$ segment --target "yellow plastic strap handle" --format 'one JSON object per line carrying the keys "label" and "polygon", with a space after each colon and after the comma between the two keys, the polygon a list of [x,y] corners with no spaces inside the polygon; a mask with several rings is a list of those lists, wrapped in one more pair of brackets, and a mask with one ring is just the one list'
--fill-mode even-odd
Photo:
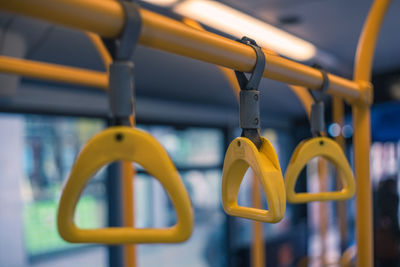
{"label": "yellow plastic strap handle", "polygon": [[[222,202],[225,212],[230,215],[269,223],[275,223],[281,221],[284,215],[286,206],[286,198],[283,178],[279,163],[278,158],[274,149],[270,142],[266,139],[262,138],[262,145],[259,151],[256,147],[248,138],[240,137],[232,141],[227,150],[224,162],[222,182]],[[237,198],[241,182],[249,166],[252,168],[255,176],[259,179],[267,199],[268,206],[268,210],[239,206],[237,202]]]}
{"label": "yellow plastic strap handle", "polygon": [[[86,145],[80,154],[73,167],[70,176],[62,194],[58,211],[58,229],[60,234],[66,241],[78,243],[93,243],[116,244],[139,243],[172,243],[184,241],[190,237],[193,227],[193,213],[189,197],[177,171],[167,153],[154,137],[145,132],[125,126],[110,127],[94,136]],[[102,167],[114,161],[126,161],[137,162],[151,175],[159,180],[169,195],[176,210],[177,224],[169,228],[157,229],[150,228],[138,229],[127,227],[117,227],[97,229],[79,229],[74,222],[74,213],[80,196],[91,177]]]}
{"label": "yellow plastic strap handle", "polygon": [[[333,201],[346,200],[352,197],[355,193],[355,182],[351,168],[340,146],[332,139],[325,137],[316,137],[318,138],[313,138],[303,141],[296,147],[286,171],[285,176],[286,193],[288,202],[293,203],[304,203],[314,201]],[[343,172],[341,176],[343,188],[339,191],[312,193],[295,193],[295,186],[299,175],[301,171],[311,159],[319,156],[324,157],[325,158],[334,164],[338,171]]]}

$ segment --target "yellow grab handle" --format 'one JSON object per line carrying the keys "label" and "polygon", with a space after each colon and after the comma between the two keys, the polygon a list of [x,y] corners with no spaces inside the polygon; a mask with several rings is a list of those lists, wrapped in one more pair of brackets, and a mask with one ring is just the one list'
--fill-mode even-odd
{"label": "yellow grab handle", "polygon": [[[286,199],[284,183],[277,155],[271,143],[266,139],[262,137],[262,145],[259,151],[256,147],[249,139],[242,137],[238,137],[232,141],[227,150],[224,161],[222,183],[222,202],[224,209],[227,214],[263,222],[276,223],[282,220],[285,212],[286,204]],[[241,182],[249,166],[252,168],[255,176],[259,179],[267,199],[268,206],[268,210],[239,206],[237,202],[237,198]]]}
{"label": "yellow grab handle", "polygon": [[[285,182],[287,198],[288,202],[293,203],[302,203],[314,201],[329,201],[346,200],[352,197],[355,193],[355,182],[351,168],[340,146],[332,139],[325,137],[316,137],[318,138],[313,138],[303,141],[296,147],[286,171],[285,176]],[[332,162],[338,170],[342,172],[341,176],[343,188],[339,191],[312,193],[295,193],[295,186],[299,175],[301,171],[311,159],[319,156],[323,157]]]}
{"label": "yellow grab handle", "polygon": [[[154,137],[147,133],[130,127],[119,126],[109,128],[97,134],[87,143],[74,164],[70,176],[61,196],[58,212],[58,229],[60,234],[66,241],[78,243],[94,243],[115,244],[138,243],[171,243],[184,241],[190,237],[193,227],[193,213],[189,197],[177,171],[167,153]],[[129,227],[114,227],[98,229],[79,229],[74,222],[74,212],[80,196],[90,178],[102,167],[114,161],[131,161],[139,164],[151,175],[159,180],[168,193],[176,209],[177,223],[172,227],[160,229],[147,228],[143,229],[137,229]]]}

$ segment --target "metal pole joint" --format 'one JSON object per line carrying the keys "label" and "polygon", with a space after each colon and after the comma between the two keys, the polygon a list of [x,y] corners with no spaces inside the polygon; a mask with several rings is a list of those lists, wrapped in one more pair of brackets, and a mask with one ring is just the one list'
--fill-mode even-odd
{"label": "metal pole joint", "polygon": [[361,94],[360,98],[353,103],[354,104],[363,106],[362,105],[372,106],[371,105],[373,104],[374,96],[374,88],[372,83],[368,81],[364,81],[362,80],[357,82],[359,85]]}

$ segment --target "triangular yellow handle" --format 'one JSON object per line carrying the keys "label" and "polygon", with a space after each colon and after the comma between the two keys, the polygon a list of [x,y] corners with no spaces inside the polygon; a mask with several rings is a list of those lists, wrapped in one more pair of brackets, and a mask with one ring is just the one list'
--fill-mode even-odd
{"label": "triangular yellow handle", "polygon": [[[97,134],[87,143],[74,164],[70,176],[62,194],[58,211],[58,228],[60,235],[68,242],[87,243],[122,244],[131,243],[171,243],[184,241],[190,237],[193,227],[193,213],[189,197],[177,171],[167,153],[154,137],[147,133],[130,127],[120,126],[109,128]],[[97,229],[79,229],[74,222],[74,213],[81,194],[90,178],[102,167],[114,161],[126,161],[137,162],[151,175],[159,180],[169,195],[176,210],[177,224],[169,228],[159,229],[146,228],[140,229],[125,227],[117,227]]]}
{"label": "triangular yellow handle", "polygon": [[[302,203],[314,201],[329,201],[346,200],[352,197],[355,193],[355,183],[352,171],[350,166],[340,146],[332,139],[325,137],[316,137],[318,138],[313,138],[303,141],[296,147],[286,171],[285,176],[286,193],[288,202],[293,203]],[[295,193],[295,186],[299,175],[301,171],[311,159],[318,156],[323,157],[332,162],[338,170],[342,172],[341,178],[343,187],[340,191],[312,193]]]}
{"label": "triangular yellow handle", "polygon": [[[259,151],[256,147],[249,139],[242,137],[238,137],[232,141],[227,150],[224,162],[222,182],[222,202],[225,212],[230,215],[264,222],[273,223],[279,222],[284,216],[286,205],[286,198],[284,184],[278,158],[274,149],[270,142],[266,139],[262,137],[262,145]],[[268,210],[239,206],[237,202],[237,198],[241,182],[248,167],[252,168],[255,175],[260,181],[266,197],[268,205]]]}

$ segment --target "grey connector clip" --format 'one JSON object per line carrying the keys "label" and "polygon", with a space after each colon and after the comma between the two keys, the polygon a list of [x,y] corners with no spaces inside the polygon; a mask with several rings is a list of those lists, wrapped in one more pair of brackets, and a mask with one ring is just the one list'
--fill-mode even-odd
{"label": "grey connector clip", "polygon": [[311,107],[310,121],[311,129],[312,136],[316,137],[317,136],[321,136],[323,131],[325,131],[324,109],[324,103],[321,101],[319,101],[314,103]]}
{"label": "grey connector clip", "polygon": [[256,129],[260,128],[260,119],[259,90],[240,90],[240,104],[239,102],[240,109],[240,127],[243,129]]}
{"label": "grey connector clip", "polygon": [[109,98],[111,114],[112,116],[114,125],[130,125],[129,118],[134,113],[134,65],[131,59],[139,38],[141,30],[141,18],[139,10],[139,6],[135,3],[122,0],[120,2],[125,14],[125,22],[124,27],[118,39],[116,39],[116,48],[114,62],[110,64],[109,71]]}
{"label": "grey connector clip", "polygon": [[109,94],[110,108],[112,116],[114,120],[114,124],[119,125],[129,125],[129,117],[133,114],[134,104],[134,81],[133,77],[134,66],[133,62],[129,61],[116,61],[110,65],[109,74]]}
{"label": "grey connector clip", "polygon": [[325,130],[324,107],[324,105],[323,98],[326,93],[326,91],[329,86],[329,79],[326,71],[325,71],[321,69],[322,76],[323,78],[323,82],[320,89],[319,88],[318,96],[316,97],[310,92],[314,99],[314,103],[311,107],[310,121],[310,125],[312,136],[316,137],[317,136],[322,136],[322,134]]}
{"label": "grey connector clip", "polygon": [[244,37],[237,41],[250,46],[256,51],[256,63],[249,79],[248,80],[243,72],[235,71],[236,76],[241,90],[239,95],[240,97],[239,105],[240,115],[240,126],[242,129],[242,137],[246,137],[254,143],[258,149],[261,147],[262,143],[259,131],[260,131],[260,97],[258,88],[264,72],[265,64],[265,57],[260,46],[258,46],[255,41],[246,37]]}

